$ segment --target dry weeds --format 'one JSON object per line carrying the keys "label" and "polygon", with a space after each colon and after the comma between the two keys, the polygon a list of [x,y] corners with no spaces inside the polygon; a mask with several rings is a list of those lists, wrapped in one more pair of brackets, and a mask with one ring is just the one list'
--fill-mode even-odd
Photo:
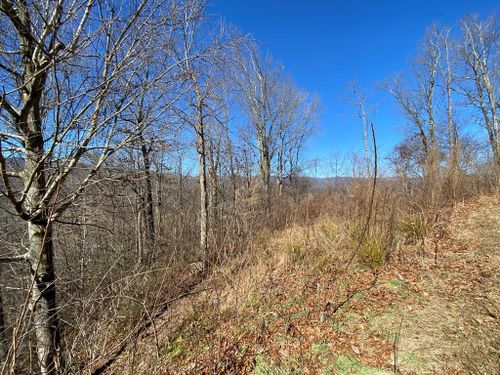
{"label": "dry weeds", "polygon": [[[263,233],[252,251],[218,268],[199,288],[200,293],[180,301],[135,344],[128,349],[109,373],[158,374],[387,374],[393,372],[397,358],[396,369],[401,374],[453,373],[498,374],[499,327],[498,323],[499,289],[498,276],[500,232],[500,195],[493,195],[460,205],[454,209],[449,226],[441,227],[424,241],[422,253],[419,245],[402,245],[391,262],[375,270],[358,263],[344,275],[340,270],[347,259],[352,245],[347,224],[333,218],[319,218],[312,225],[294,226],[278,233]],[[370,288],[375,273],[378,282]],[[350,295],[349,302],[342,304]]]}

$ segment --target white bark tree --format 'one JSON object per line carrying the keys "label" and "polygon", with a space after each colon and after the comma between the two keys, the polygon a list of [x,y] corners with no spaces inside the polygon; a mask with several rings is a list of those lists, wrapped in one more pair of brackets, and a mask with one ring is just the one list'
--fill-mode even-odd
{"label": "white bark tree", "polygon": [[[210,226],[210,217],[209,213],[210,199],[209,192],[215,190],[216,186],[209,187],[209,182],[214,182],[213,178],[209,181],[209,168],[208,162],[209,134],[208,127],[216,125],[220,104],[219,98],[224,81],[224,68],[227,63],[226,56],[239,41],[239,37],[232,37],[218,22],[212,23],[207,21],[205,10],[206,5],[204,1],[194,0],[183,5],[179,18],[181,28],[180,37],[181,41],[175,50],[174,55],[179,64],[179,77],[185,84],[186,95],[176,108],[176,115],[194,131],[198,161],[200,197],[200,254],[206,268],[208,260],[209,242],[208,237]],[[186,56],[193,56],[193,58],[186,58]]]}
{"label": "white bark tree", "polygon": [[386,85],[386,89],[395,99],[408,121],[409,128],[412,133],[408,141],[412,143],[415,136],[421,145],[414,150],[414,154],[420,155],[418,162],[425,180],[425,185],[432,203],[436,196],[437,179],[439,175],[439,166],[441,155],[441,150],[438,138],[438,117],[435,103],[437,94],[439,73],[439,65],[441,61],[441,50],[437,36],[437,29],[434,25],[428,31],[422,45],[422,50],[412,65],[412,76],[406,83],[399,77],[392,82]]}
{"label": "white bark tree", "polygon": [[463,41],[459,52],[465,67],[465,73],[460,82],[462,92],[467,98],[470,104],[478,110],[483,121],[483,125],[487,132],[488,138],[496,168],[500,171],[500,138],[498,109],[500,105],[499,82],[500,78],[499,59],[499,33],[496,18],[491,17],[483,21],[476,17],[468,17],[461,21],[461,28]]}
{"label": "white bark tree", "polygon": [[356,82],[355,81],[350,84],[350,90],[352,93],[352,100],[355,107],[357,111],[357,116],[361,121],[362,125],[362,129],[363,147],[364,155],[365,173],[366,177],[370,177],[370,162],[371,164],[369,141],[369,132],[368,115],[366,105],[366,101],[367,101],[365,93],[361,91]]}

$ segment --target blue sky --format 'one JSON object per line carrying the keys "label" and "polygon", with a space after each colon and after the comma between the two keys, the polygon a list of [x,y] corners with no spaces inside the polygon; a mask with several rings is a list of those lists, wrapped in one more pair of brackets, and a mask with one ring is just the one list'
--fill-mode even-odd
{"label": "blue sky", "polygon": [[377,109],[375,122],[380,150],[386,155],[401,138],[401,121],[397,109],[389,98],[374,88],[377,83],[404,69],[409,59],[415,54],[417,46],[427,27],[434,22],[455,27],[457,20],[469,13],[479,13],[482,17],[499,12],[499,2],[491,0],[404,1],[390,0],[350,0],[346,1],[332,0],[252,0],[210,0],[209,11],[220,15],[229,23],[235,24],[244,32],[253,34],[285,67],[302,89],[316,93],[321,97],[322,109],[318,134],[311,140],[308,150],[310,158],[326,158],[334,152],[347,153],[361,149],[361,138],[360,125],[353,108],[344,101],[349,81],[356,79],[360,86],[370,93]]}

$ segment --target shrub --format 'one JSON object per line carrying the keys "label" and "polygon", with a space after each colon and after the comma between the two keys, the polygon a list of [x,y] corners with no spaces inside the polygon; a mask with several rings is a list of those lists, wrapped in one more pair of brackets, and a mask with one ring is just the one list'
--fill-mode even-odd
{"label": "shrub", "polygon": [[372,268],[378,267],[384,264],[386,256],[386,246],[382,242],[382,241],[372,235],[368,235],[363,241],[359,247],[357,255],[362,263]]}
{"label": "shrub", "polygon": [[404,239],[407,244],[416,244],[424,240],[425,236],[428,232],[427,223],[421,215],[413,215],[402,220],[399,225],[399,229]]}

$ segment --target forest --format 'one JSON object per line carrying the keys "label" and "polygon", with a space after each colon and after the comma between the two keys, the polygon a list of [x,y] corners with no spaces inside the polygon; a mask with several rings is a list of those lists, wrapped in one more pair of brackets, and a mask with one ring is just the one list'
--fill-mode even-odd
{"label": "forest", "polygon": [[[327,158],[319,161],[311,157],[314,137],[321,133],[324,102],[319,94],[302,89],[264,42],[213,14],[205,0],[0,0],[0,374],[357,374],[498,373],[499,324],[498,253],[500,214],[500,99],[499,30],[496,15],[467,15],[452,25],[429,24],[404,71],[381,78],[376,87],[364,87],[352,78],[344,94],[358,125],[360,152]],[[419,306],[440,321],[429,326],[465,326],[466,340],[449,334],[428,346],[453,349],[420,357],[421,346],[405,348],[414,311],[389,317],[391,330],[365,328],[394,306]],[[400,141],[387,155],[383,154],[370,93],[376,91],[390,97],[402,125]],[[467,319],[429,308],[439,296],[440,306],[467,301],[479,326]],[[475,241],[461,238],[468,232],[479,237]],[[465,289],[474,295],[452,294]],[[322,173],[314,173],[320,162]]]}

